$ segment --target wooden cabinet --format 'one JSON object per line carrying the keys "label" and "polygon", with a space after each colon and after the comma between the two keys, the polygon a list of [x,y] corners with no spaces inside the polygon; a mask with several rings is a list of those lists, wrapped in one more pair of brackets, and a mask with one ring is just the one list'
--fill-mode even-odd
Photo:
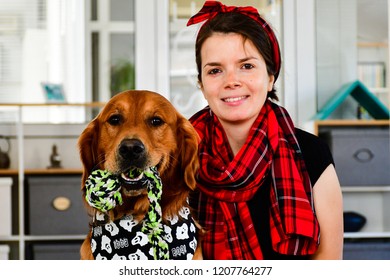
{"label": "wooden cabinet", "polygon": [[[39,170],[24,170],[24,183],[19,186],[17,170],[0,170],[0,176],[4,178],[11,178],[13,183],[11,187],[11,215],[10,234],[0,235],[0,244],[4,244],[10,246],[9,259],[36,259],[36,250],[40,245],[51,246],[53,251],[59,245],[63,250],[67,243],[70,247],[80,246],[87,233],[88,223],[88,218],[85,211],[82,206],[81,191],[79,195],[81,176],[81,169],[73,169]],[[60,196],[64,200],[68,200],[69,206],[65,209],[56,209],[55,202]],[[52,252],[53,256],[56,252],[57,259],[63,259],[71,256],[77,259],[78,252],[73,249],[72,254],[68,253],[62,257],[60,251]],[[75,230],[75,225],[79,226],[81,223],[85,223],[85,233],[80,230]]]}
{"label": "wooden cabinet", "polygon": [[[387,214],[390,213],[390,155],[388,150],[390,145],[389,138],[389,134],[390,120],[359,120],[355,121],[337,120],[327,120],[325,121],[315,121],[315,133],[323,138],[329,131],[351,129],[355,131],[364,130],[372,134],[379,129],[384,131],[387,136],[387,142],[382,143],[383,147],[378,150],[383,153],[382,155],[370,154],[373,160],[380,158],[382,162],[375,168],[380,168],[385,177],[381,184],[369,184],[369,179],[363,184],[357,181],[355,185],[345,185],[341,184],[343,195],[343,201],[344,211],[350,211],[358,213],[362,215],[366,218],[366,222],[362,229],[356,232],[345,232],[345,238],[354,239],[390,238],[390,216]],[[358,171],[368,178],[377,170],[370,169],[369,157],[365,158],[357,159],[362,161],[361,165],[364,166]],[[342,155],[332,153],[335,160],[335,166],[339,177],[346,175],[341,172],[352,173],[348,170],[342,169],[338,164],[337,159]],[[361,147],[362,151],[373,143],[367,143]],[[365,142],[365,137],[360,137],[359,141]],[[345,145],[353,145],[352,140]],[[338,151],[343,150],[339,147]],[[371,140],[367,137],[367,141]]]}
{"label": "wooden cabinet", "polygon": [[[343,196],[343,203],[344,213],[354,214],[350,217],[356,214],[363,216],[365,220],[363,227],[356,231],[344,231],[344,259],[358,260],[377,259],[390,259],[390,172],[390,147],[389,134],[390,120],[358,120],[354,121],[344,120],[326,120],[315,122],[315,133],[329,143],[335,162],[335,167],[340,180]],[[354,224],[351,218],[348,222],[346,214],[344,223],[346,228]],[[345,137],[340,140],[328,139],[334,137]],[[332,145],[341,145],[345,147],[332,147]]]}
{"label": "wooden cabinet", "polygon": [[[7,232],[0,231],[0,243],[2,250],[7,252],[9,259],[43,259],[47,258],[60,259],[79,259],[78,250],[88,231],[88,219],[86,211],[81,206],[82,199],[80,189],[82,169],[77,144],[78,137],[87,124],[88,120],[92,114],[90,109],[102,107],[103,103],[84,104],[1,104],[0,125],[1,134],[9,138],[11,145],[10,157],[12,166],[8,169],[0,169],[0,177],[11,181],[13,185],[9,189],[10,198],[0,197],[0,203],[4,203],[4,199],[11,202],[11,214]],[[41,111],[49,107],[53,113],[56,107],[64,111],[70,110],[71,107],[84,108],[84,117],[77,123],[31,123],[24,121],[23,110],[27,108],[35,108]],[[50,157],[53,143],[59,146],[58,151],[62,159],[61,168],[48,168],[50,164]],[[61,196],[62,201],[66,200],[69,204],[67,209],[56,209],[55,200]],[[71,223],[74,218],[74,224],[81,225],[85,222],[85,232],[79,228],[75,229],[73,225],[66,227],[66,223]]]}

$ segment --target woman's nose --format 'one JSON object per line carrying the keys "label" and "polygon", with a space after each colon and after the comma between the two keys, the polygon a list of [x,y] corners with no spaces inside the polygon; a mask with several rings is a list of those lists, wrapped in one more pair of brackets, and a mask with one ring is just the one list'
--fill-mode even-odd
{"label": "woman's nose", "polygon": [[232,88],[240,86],[241,84],[239,77],[239,75],[234,71],[227,71],[226,74],[226,87],[228,87]]}

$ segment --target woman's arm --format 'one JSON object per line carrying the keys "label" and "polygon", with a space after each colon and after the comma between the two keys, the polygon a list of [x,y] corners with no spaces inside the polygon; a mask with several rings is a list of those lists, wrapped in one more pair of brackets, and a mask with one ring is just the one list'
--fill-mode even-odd
{"label": "woman's arm", "polygon": [[331,163],[323,172],[313,188],[314,203],[317,216],[320,226],[320,244],[318,250],[312,257],[312,259],[328,259],[337,260],[342,259],[343,255],[343,210],[342,193],[336,172],[334,167]]}

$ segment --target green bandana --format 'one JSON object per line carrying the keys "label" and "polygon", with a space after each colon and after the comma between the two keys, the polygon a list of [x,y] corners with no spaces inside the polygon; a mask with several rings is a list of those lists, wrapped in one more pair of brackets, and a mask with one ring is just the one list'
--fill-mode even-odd
{"label": "green bandana", "polygon": [[[130,171],[129,175],[131,178],[143,176],[139,181],[139,184],[147,184],[148,197],[149,201],[149,208],[145,218],[144,226],[142,228],[142,232],[148,235],[149,241],[153,246],[154,259],[169,259],[169,250],[167,242],[162,237],[163,232],[162,217],[162,213],[160,204],[162,192],[162,182],[156,167],[150,167],[141,174],[137,168]],[[120,192],[121,186],[118,177],[106,170],[94,170],[86,181],[85,185],[86,191],[86,200],[89,205],[104,213],[123,203],[122,197]]]}

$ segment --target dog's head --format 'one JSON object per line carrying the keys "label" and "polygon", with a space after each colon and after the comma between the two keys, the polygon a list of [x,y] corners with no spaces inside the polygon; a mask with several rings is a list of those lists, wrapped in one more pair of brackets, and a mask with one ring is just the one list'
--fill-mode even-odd
{"label": "dog's head", "polygon": [[[162,179],[163,187],[162,206],[171,209],[173,213],[184,204],[189,191],[195,189],[195,173],[198,167],[197,152],[198,136],[191,124],[178,112],[166,98],[154,92],[133,90],[120,93],[114,96],[105,106],[94,120],[90,122],[81,135],[78,142],[83,169],[82,186],[83,191],[85,181],[94,169],[108,170],[119,178],[121,185],[121,190],[124,201],[122,208],[134,207],[134,200],[138,200],[146,195],[146,189],[134,189],[134,177],[129,178],[129,173],[134,170],[141,171],[152,166],[156,166]],[[129,206],[128,201],[133,201],[133,205]]]}

